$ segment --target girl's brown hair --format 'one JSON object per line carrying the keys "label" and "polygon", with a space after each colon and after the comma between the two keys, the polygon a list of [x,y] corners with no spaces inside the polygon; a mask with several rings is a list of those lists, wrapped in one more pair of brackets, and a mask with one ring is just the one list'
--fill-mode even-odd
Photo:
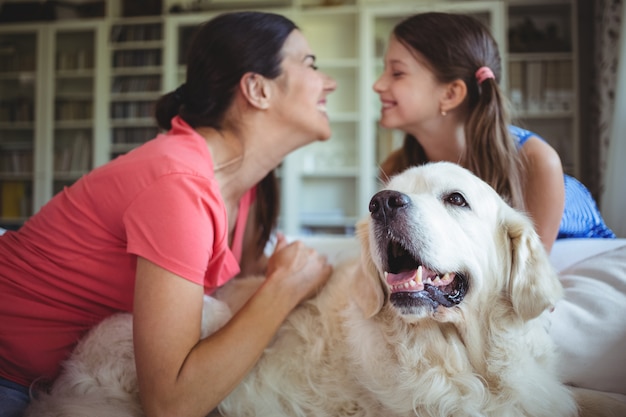
{"label": "girl's brown hair", "polygon": [[[508,103],[498,85],[501,74],[501,61],[497,44],[486,27],[474,17],[461,14],[430,12],[411,16],[398,24],[394,29],[393,33],[397,40],[410,49],[419,52],[440,82],[445,83],[460,79],[466,84],[468,93],[467,101],[469,114],[465,127],[467,150],[460,163],[489,184],[512,205],[520,209],[524,208],[522,185],[522,165],[516,142],[508,131],[510,121]],[[386,175],[392,175],[412,166],[428,162],[424,151],[416,137],[406,134],[402,150],[393,154],[386,165],[392,168]],[[489,67],[495,75],[479,84],[476,78],[476,71],[483,66]]]}

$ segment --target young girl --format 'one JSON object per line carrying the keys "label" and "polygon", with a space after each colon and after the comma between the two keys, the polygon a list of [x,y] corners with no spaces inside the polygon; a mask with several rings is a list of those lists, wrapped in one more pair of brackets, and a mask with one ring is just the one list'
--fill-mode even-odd
{"label": "young girl", "polygon": [[[0,240],[0,416],[19,416],[28,403],[28,387],[35,382],[52,381],[79,338],[101,320],[119,311],[133,312],[135,355],[142,405],[147,416],[206,416],[248,372],[289,312],[326,282],[332,270],[325,258],[298,242],[288,244],[281,238],[267,264],[261,260],[262,250],[276,222],[277,208],[273,171],[287,154],[312,142],[329,139],[331,132],[325,109],[326,97],[336,88],[335,81],[316,70],[314,52],[293,22],[282,16],[268,13],[243,12],[221,15],[202,26],[191,45],[185,84],[157,102],[157,122],[166,133],[93,171],[56,196],[16,232],[6,232]],[[218,332],[200,341],[200,330],[203,296],[241,272],[265,272],[267,279],[249,302]]]}
{"label": "young girl", "polygon": [[451,161],[466,167],[488,183],[513,206],[527,212],[532,218],[545,247],[549,252],[557,237],[614,237],[613,233],[606,227],[589,192],[572,177],[564,176],[559,156],[549,144],[534,133],[511,125],[506,100],[498,85],[501,69],[501,62],[497,45],[486,27],[468,15],[432,12],[414,15],[399,23],[392,32],[385,58],[384,71],[373,87],[382,102],[381,126],[398,129],[406,133],[403,147],[393,152],[381,166],[382,181],[410,166],[433,161]]}

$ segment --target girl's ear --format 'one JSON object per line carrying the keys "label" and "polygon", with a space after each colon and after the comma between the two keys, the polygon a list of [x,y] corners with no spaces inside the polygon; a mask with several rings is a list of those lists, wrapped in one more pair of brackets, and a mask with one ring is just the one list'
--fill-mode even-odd
{"label": "girl's ear", "polygon": [[445,89],[444,94],[441,100],[440,107],[442,113],[446,113],[458,107],[464,101],[467,96],[467,87],[464,81],[460,79],[457,79],[447,84]]}
{"label": "girl's ear", "polygon": [[240,81],[240,87],[243,95],[249,104],[260,109],[267,109],[269,106],[269,102],[271,94],[271,90],[267,79],[259,74],[250,72],[245,74]]}

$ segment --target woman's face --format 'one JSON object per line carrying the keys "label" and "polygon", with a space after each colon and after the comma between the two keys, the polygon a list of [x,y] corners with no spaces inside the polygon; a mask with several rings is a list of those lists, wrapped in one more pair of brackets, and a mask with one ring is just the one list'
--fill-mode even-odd
{"label": "woman's face", "polygon": [[374,91],[379,94],[382,106],[380,123],[383,127],[399,129],[408,132],[418,130],[426,124],[440,115],[440,98],[445,91],[444,84],[438,82],[433,73],[424,63],[418,52],[412,52],[392,35],[385,55],[383,72],[373,86]]}
{"label": "woman's face", "polygon": [[294,30],[288,37],[283,47],[283,60],[281,64],[283,73],[277,79],[279,93],[275,105],[279,115],[281,123],[291,126],[300,133],[306,133],[306,137],[316,140],[324,140],[330,138],[331,132],[326,109],[327,95],[336,89],[336,81],[316,69],[315,62],[315,57],[306,39],[299,30]]}

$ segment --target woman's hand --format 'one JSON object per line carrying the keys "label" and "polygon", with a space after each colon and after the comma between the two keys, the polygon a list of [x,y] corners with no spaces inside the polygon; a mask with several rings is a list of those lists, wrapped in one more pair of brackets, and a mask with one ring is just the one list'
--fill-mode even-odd
{"label": "woman's hand", "polygon": [[308,298],[316,294],[320,287],[326,283],[332,272],[332,267],[328,262],[325,256],[319,254],[318,252],[299,241],[288,243],[282,234],[277,234],[277,241],[275,249],[268,261],[267,272],[267,277],[271,278],[275,276],[279,277],[286,284],[292,284],[297,291],[298,289],[300,296],[300,300]]}

